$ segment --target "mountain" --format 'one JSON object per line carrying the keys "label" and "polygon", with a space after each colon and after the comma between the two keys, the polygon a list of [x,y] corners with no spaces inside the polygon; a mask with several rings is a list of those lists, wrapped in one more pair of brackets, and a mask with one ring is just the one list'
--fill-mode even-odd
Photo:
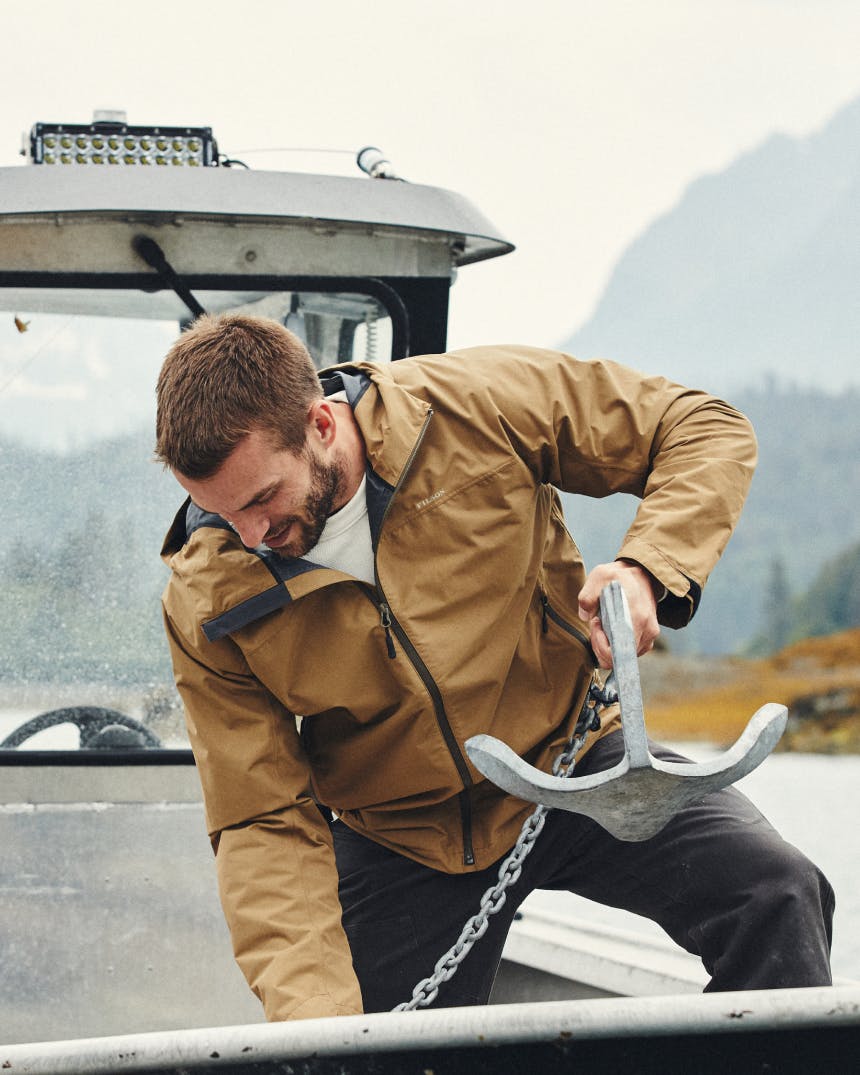
{"label": "mountain", "polygon": [[560,346],[581,358],[603,356],[721,394],[764,383],[794,384],[835,391],[860,383],[860,121],[860,98],[842,109],[819,133],[800,139],[776,134],[720,173],[693,181],[674,209],[651,224],[621,257],[590,320]]}

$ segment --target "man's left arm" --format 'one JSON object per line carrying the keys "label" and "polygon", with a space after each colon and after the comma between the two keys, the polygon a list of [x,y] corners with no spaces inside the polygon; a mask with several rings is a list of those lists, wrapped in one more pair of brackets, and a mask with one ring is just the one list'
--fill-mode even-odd
{"label": "man's left arm", "polygon": [[614,577],[624,586],[641,652],[651,647],[661,625],[683,627],[695,614],[707,578],[720,557],[739,518],[756,463],[756,441],[750,422],[735,408],[714,396],[607,361],[581,361],[562,353],[529,348],[480,348],[465,352],[502,418],[506,437],[538,479],[568,492],[597,497],[624,491],[642,500],[614,563],[598,565],[590,573],[580,595],[583,618],[592,620],[598,657],[605,663],[609,649],[596,618],[600,589]]}
{"label": "man's left arm", "polygon": [[[602,667],[611,667],[611,651],[599,617],[599,594],[612,579],[620,582],[627,598],[639,655],[652,649],[661,625],[684,627],[695,613],[707,578],[723,551],[738,520],[751,481],[756,459],[756,442],[749,420],[720,399],[665,383],[663,394],[665,408],[653,427],[641,503],[614,562],[592,568],[579,595],[580,615],[591,623],[593,648]],[[644,399],[653,403],[653,384]],[[645,417],[642,428],[645,433],[649,423]],[[643,377],[643,385],[654,380]]]}

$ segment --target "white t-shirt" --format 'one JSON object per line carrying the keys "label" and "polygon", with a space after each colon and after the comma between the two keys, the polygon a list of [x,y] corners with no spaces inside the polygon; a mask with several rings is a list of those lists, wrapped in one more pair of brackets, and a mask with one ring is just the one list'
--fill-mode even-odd
{"label": "white t-shirt", "polygon": [[328,519],[318,542],[307,554],[307,558],[317,564],[342,571],[371,584],[375,583],[372,543],[366,499],[366,477],[363,477],[360,486],[352,498]]}

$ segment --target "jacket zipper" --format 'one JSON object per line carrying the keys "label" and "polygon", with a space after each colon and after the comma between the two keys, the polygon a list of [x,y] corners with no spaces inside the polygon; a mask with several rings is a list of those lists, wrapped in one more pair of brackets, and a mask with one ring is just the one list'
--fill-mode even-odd
{"label": "jacket zipper", "polygon": [[542,633],[546,634],[549,629],[549,620],[551,620],[562,629],[577,639],[587,650],[593,663],[597,666],[597,661],[592,648],[590,640],[587,635],[565,619],[552,607],[546,594],[542,591],[540,595],[542,610]]}
{"label": "jacket zipper", "polygon": [[[441,694],[435,681],[402,627],[393,615],[378,576],[376,554],[374,552],[374,577],[378,600],[373,599],[378,608],[382,625],[385,632],[388,657],[394,659],[397,655],[393,637],[396,637],[410,662],[416,670],[431,698],[438,727],[464,787],[459,796],[464,864],[470,866],[475,864],[472,831],[471,802],[469,796],[472,780],[466,763],[448,720]],[[433,414],[432,408],[428,410],[421,429],[397,481],[380,523],[380,536],[393,505],[422,443]]]}
{"label": "jacket zipper", "polygon": [[380,618],[384,631],[386,639],[387,652],[390,659],[395,659],[397,654],[392,635],[392,629],[393,618],[389,606],[384,602],[380,602],[379,606]]}

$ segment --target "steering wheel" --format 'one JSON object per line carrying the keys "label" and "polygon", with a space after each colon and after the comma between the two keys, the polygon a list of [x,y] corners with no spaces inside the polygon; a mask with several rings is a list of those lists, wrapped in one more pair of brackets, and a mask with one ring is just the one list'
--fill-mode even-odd
{"label": "steering wheel", "polygon": [[35,735],[54,726],[70,723],[76,726],[80,733],[79,749],[102,749],[157,748],[162,746],[161,740],[140,722],[115,710],[93,706],[72,706],[42,713],[28,720],[8,735],[0,744],[0,749],[16,748]]}

